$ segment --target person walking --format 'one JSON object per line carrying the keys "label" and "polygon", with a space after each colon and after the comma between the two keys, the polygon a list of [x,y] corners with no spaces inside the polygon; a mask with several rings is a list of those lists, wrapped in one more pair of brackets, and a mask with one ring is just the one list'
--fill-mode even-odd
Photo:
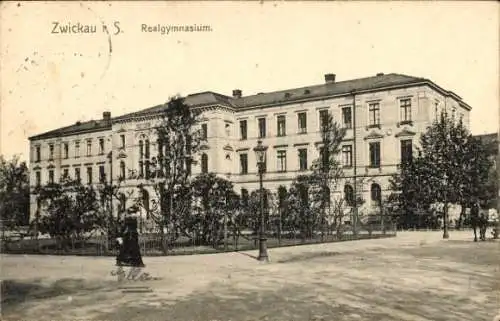
{"label": "person walking", "polygon": [[122,228],[121,236],[117,239],[120,245],[119,251],[118,255],[116,259],[116,264],[119,266],[145,267],[142,258],[140,251],[138,235],[137,227],[138,225],[137,218],[129,214],[124,220],[123,229]]}

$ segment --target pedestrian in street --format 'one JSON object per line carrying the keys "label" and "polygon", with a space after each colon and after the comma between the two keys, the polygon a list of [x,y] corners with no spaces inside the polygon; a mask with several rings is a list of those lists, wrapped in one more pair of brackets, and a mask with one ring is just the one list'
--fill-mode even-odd
{"label": "pedestrian in street", "polygon": [[128,215],[125,217],[122,231],[118,241],[120,245],[119,253],[116,260],[116,265],[121,266],[144,267],[144,265],[140,251],[138,235],[137,226],[137,218],[132,215],[133,211],[130,211]]}

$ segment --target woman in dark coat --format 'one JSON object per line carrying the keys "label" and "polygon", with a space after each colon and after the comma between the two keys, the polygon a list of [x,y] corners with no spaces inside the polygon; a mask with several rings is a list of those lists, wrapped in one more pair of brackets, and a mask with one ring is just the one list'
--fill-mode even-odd
{"label": "woman in dark coat", "polygon": [[120,249],[117,258],[117,265],[120,266],[145,267],[144,266],[140,252],[137,228],[137,218],[130,216],[125,218],[121,236],[122,241],[120,245]]}

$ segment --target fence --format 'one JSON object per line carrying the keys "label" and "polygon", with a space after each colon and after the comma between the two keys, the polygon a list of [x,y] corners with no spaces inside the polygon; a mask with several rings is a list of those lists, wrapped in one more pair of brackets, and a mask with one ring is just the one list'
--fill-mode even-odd
{"label": "fence", "polygon": [[[185,255],[194,254],[204,254],[251,250],[258,249],[259,235],[248,231],[243,231],[237,234],[228,233],[226,238],[222,237],[219,241],[214,244],[198,241],[193,237],[182,236],[167,241],[169,235],[163,236],[157,233],[140,234],[139,239],[140,250],[143,256]],[[2,253],[66,255],[107,256],[116,256],[117,248],[114,240],[102,235],[83,240],[69,240],[63,244],[52,238],[36,238],[24,239],[7,242],[2,242]],[[338,235],[335,231],[326,232],[315,231],[307,237],[303,234],[290,231],[270,232],[266,234],[268,248],[335,242],[391,237],[396,236],[396,231],[393,225],[385,226],[371,224],[359,226],[355,234],[349,226],[344,227]]]}

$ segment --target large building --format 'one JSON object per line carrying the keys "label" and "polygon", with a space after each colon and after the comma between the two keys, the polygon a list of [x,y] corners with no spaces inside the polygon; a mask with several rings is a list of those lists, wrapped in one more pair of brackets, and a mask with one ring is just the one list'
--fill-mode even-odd
{"label": "large building", "polygon": [[[192,171],[194,176],[203,171],[214,172],[231,180],[238,189],[255,190],[259,187],[254,149],[260,139],[267,148],[267,171],[264,177],[266,189],[276,190],[279,185],[289,185],[296,176],[307,171],[313,161],[319,156],[321,120],[329,111],[338,123],[347,129],[340,156],[346,178],[338,190],[333,192],[339,195],[352,189],[354,178],[363,180],[357,190],[366,201],[364,205],[369,209],[381,196],[388,192],[389,177],[397,171],[402,158],[409,157],[420,135],[445,108],[454,117],[461,117],[468,127],[471,107],[457,95],[427,79],[391,73],[381,73],[370,77],[337,82],[334,74],[326,74],[324,84],[245,96],[238,88],[229,96],[211,92],[204,92],[188,95],[185,102],[193,108],[201,109],[200,127],[206,136],[206,142]],[[110,177],[114,180],[126,176],[129,169],[141,174],[149,160],[158,154],[154,128],[165,105],[160,105],[113,118],[108,111],[103,112],[103,119],[82,122],[30,137],[31,186],[57,181],[64,176],[79,178],[85,183],[96,184],[103,177]],[[121,187],[133,192],[144,179],[126,178]],[[32,197],[31,215],[36,212],[36,196]]]}

